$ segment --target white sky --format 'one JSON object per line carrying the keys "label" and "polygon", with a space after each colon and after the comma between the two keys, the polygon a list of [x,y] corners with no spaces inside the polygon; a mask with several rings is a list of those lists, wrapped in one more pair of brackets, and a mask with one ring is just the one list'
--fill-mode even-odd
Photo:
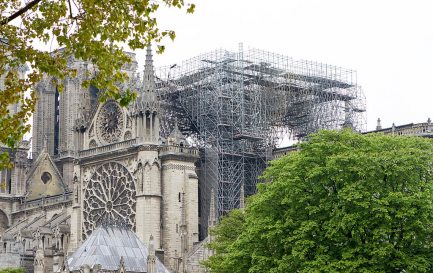
{"label": "white sky", "polygon": [[[252,47],[284,54],[294,58],[312,60],[357,70],[358,82],[362,87],[367,99],[367,112],[368,130],[374,130],[378,116],[382,121],[382,126],[389,127],[394,121],[396,125],[414,122],[425,122],[429,116],[433,118],[431,102],[433,96],[430,81],[433,77],[433,0],[414,0],[410,1],[390,0],[229,0],[192,0],[197,4],[196,12],[192,15],[186,15],[181,11],[176,10],[163,12],[160,18],[160,29],[176,29],[177,37],[174,42],[166,41],[166,51],[163,55],[154,56],[156,66],[172,64],[218,48],[237,50],[239,42],[243,42],[245,48]],[[140,64],[144,59],[144,51],[137,52]]]}

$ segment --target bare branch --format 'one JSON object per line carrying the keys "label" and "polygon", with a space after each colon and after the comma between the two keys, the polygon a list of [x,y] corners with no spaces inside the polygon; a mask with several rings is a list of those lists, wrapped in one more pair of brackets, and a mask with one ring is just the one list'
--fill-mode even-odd
{"label": "bare branch", "polygon": [[8,17],[4,19],[0,22],[0,25],[5,25],[23,14],[32,8],[40,2],[42,0],[34,0],[30,2],[25,6]]}
{"label": "bare branch", "polygon": [[72,11],[71,2],[72,1],[68,0],[69,7],[70,17],[72,20],[73,18]]}

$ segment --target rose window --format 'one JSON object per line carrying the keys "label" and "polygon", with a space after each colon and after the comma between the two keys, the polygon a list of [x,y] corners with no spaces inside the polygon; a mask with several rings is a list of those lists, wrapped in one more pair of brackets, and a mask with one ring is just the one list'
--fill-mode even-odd
{"label": "rose window", "polygon": [[88,236],[96,227],[105,222],[120,222],[125,224],[131,228],[135,229],[135,189],[133,176],[124,166],[118,163],[113,162],[102,165],[98,168],[87,183],[84,194],[84,207],[83,211],[84,217],[84,226],[83,237]]}
{"label": "rose window", "polygon": [[120,107],[117,103],[113,101],[109,101],[102,107],[98,116],[98,120],[97,120],[99,135],[105,142],[110,143],[114,142],[120,139],[122,135],[123,122],[123,118],[122,111]]}

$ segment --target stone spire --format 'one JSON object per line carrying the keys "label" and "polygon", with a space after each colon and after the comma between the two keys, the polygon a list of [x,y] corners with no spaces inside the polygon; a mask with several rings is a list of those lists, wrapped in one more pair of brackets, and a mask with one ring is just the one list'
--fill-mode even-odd
{"label": "stone spire", "polygon": [[376,130],[381,130],[382,128],[381,123],[381,119],[379,118],[378,117],[377,122]]}
{"label": "stone spire", "polygon": [[159,121],[160,107],[155,88],[155,81],[151,46],[148,44],[142,84],[139,88],[138,93],[138,97],[135,103],[132,107],[131,114],[136,118],[136,137],[142,142],[150,144],[157,144],[159,140],[160,125]]}
{"label": "stone spire", "polygon": [[156,258],[154,244],[153,240],[154,240],[152,235],[150,235],[148,251],[149,251],[148,254],[149,252],[147,259],[147,273],[157,273],[156,270]]}
{"label": "stone spire", "polygon": [[214,190],[212,187],[211,192],[210,208],[209,211],[208,228],[210,228],[216,226],[216,222],[217,222],[216,218],[215,205],[215,197]]}
{"label": "stone spire", "polygon": [[175,118],[175,124],[174,128],[171,132],[167,139],[168,144],[170,145],[174,145],[187,146],[187,142],[185,137],[180,130],[177,118]]}
{"label": "stone spire", "polygon": [[126,268],[125,263],[123,256],[121,256],[119,263],[119,268],[117,272],[120,273],[124,273],[126,272]]}
{"label": "stone spire", "polygon": [[151,112],[159,110],[159,105],[157,101],[154,72],[152,52],[150,43],[147,47],[146,57],[145,62],[143,74],[143,79],[139,87],[138,93],[138,97],[136,102],[133,106],[132,112],[135,114],[141,113],[145,113],[147,111]]}
{"label": "stone spire", "polygon": [[143,77],[142,89],[141,91],[142,95],[142,99],[149,103],[155,103],[157,99],[155,87],[154,69],[153,64],[152,51],[150,43],[147,48],[145,63]]}

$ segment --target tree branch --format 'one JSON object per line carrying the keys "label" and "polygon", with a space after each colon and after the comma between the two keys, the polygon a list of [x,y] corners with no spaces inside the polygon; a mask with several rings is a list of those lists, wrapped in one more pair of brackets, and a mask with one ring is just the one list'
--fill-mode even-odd
{"label": "tree branch", "polygon": [[70,0],[68,0],[69,7],[70,17],[72,19],[74,19],[72,13],[72,9]]}
{"label": "tree branch", "polygon": [[32,8],[40,2],[42,0],[34,0],[30,2],[25,6],[11,15],[7,18],[3,19],[0,23],[0,25],[5,25],[23,14]]}

